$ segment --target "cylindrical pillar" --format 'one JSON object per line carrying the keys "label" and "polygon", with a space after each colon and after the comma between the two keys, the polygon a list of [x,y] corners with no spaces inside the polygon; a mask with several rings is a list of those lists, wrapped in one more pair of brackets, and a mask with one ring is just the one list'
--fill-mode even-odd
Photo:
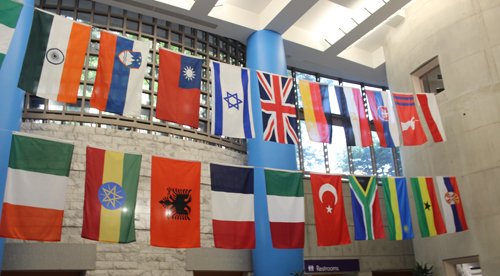
{"label": "cylindrical pillar", "polygon": [[[19,77],[24,57],[31,26],[33,15],[33,10],[34,0],[17,0],[25,3],[20,15],[13,38],[0,70],[0,82],[2,86],[2,99],[0,102],[0,137],[0,197],[3,201],[0,205],[0,217],[2,209],[6,179],[12,135],[12,131],[19,131],[20,129],[24,98],[24,92],[17,87]],[[0,269],[3,258],[5,239],[0,237]]]}
{"label": "cylindrical pillar", "polygon": [[272,245],[268,212],[264,171],[262,167],[292,170],[297,170],[297,146],[271,142],[263,140],[263,125],[257,75],[255,70],[260,70],[276,74],[287,75],[286,59],[281,35],[273,31],[262,30],[254,33],[247,39],[247,67],[254,70],[251,71],[251,93],[253,117],[256,139],[249,139],[247,144],[248,164],[255,167],[254,189],[255,197],[255,213],[256,247],[253,251],[253,267],[255,276],[288,276],[294,271],[301,271],[303,267],[303,249],[274,249]]}

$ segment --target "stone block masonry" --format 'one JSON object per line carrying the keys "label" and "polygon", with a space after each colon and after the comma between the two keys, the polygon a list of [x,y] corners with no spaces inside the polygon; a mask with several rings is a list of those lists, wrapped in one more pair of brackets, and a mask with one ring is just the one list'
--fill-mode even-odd
{"label": "stone block masonry", "polygon": [[[185,270],[186,249],[161,248],[150,246],[150,238],[149,229],[150,225],[151,157],[156,156],[198,161],[202,162],[201,183],[201,245],[205,248],[214,248],[212,231],[211,208],[211,197],[209,165],[212,162],[237,165],[247,165],[247,159],[246,154],[236,152],[200,143],[169,137],[152,135],[112,129],[103,129],[90,127],[52,124],[22,123],[21,132],[29,133],[74,142],[75,146],[66,196],[61,243],[78,244],[96,244],[96,270],[87,271],[85,275],[135,275],[148,276],[163,275],[188,276],[194,273]],[[137,197],[135,218],[136,232],[136,242],[125,244],[118,244],[98,242],[81,238],[83,218],[83,208],[85,184],[86,150],[87,146],[111,150],[142,154],[142,162]],[[37,242],[11,239],[7,239],[6,243],[39,243]]]}

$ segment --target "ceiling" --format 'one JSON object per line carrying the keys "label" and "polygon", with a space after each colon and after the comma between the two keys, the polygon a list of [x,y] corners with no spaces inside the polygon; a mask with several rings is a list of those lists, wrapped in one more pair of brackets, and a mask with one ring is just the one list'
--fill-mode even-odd
{"label": "ceiling", "polygon": [[264,29],[276,31],[282,35],[287,59],[287,65],[296,68],[374,85],[387,86],[383,48],[383,43],[386,32],[404,20],[404,9],[412,0],[213,0],[96,0],[99,2],[134,11],[234,39],[244,43],[253,32]]}

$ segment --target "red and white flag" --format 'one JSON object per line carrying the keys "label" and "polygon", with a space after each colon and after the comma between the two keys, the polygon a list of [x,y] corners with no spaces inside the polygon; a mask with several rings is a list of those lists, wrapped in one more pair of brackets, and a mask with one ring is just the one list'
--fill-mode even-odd
{"label": "red and white flag", "polygon": [[424,131],[418,115],[413,94],[393,93],[393,95],[398,114],[402,132],[404,145],[409,146],[419,145],[423,144],[428,141]]}
{"label": "red and white flag", "polygon": [[315,220],[318,246],[330,246],[347,244],[351,244],[346,218],[343,197],[342,188],[341,175],[311,174],[311,183],[313,196]]}
{"label": "red and white flag", "polygon": [[424,116],[433,138],[434,142],[441,142],[446,141],[446,138],[439,111],[437,103],[434,94],[430,93],[422,93],[417,95],[417,97],[422,109]]}

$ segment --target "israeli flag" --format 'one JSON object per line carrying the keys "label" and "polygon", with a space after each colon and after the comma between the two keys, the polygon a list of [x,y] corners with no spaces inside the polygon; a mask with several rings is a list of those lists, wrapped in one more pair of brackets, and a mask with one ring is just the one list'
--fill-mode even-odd
{"label": "israeli flag", "polygon": [[250,92],[250,78],[248,69],[222,63],[211,61],[211,71],[213,104],[211,133],[215,135],[219,135],[236,138],[255,138],[251,103]]}

